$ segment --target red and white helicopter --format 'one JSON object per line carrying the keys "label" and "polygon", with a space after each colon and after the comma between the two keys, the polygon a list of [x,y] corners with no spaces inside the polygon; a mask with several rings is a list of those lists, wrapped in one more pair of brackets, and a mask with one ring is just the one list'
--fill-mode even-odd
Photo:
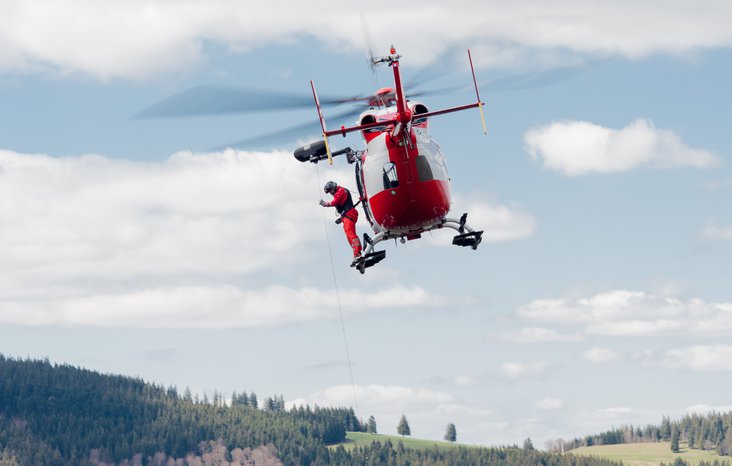
{"label": "red and white helicopter", "polygon": [[[467,212],[458,219],[448,217],[450,209],[450,188],[445,155],[429,133],[429,117],[478,107],[485,131],[485,123],[470,51],[468,55],[477,99],[474,103],[440,110],[432,111],[423,103],[409,100],[404,92],[399,65],[400,56],[392,45],[388,56],[371,59],[373,65],[385,64],[393,69],[394,87],[381,89],[368,99],[369,109],[361,113],[356,126],[327,130],[313,81],[311,86],[322,129],[323,140],[299,148],[293,154],[298,161],[316,163],[326,159],[332,164],[332,156],[345,154],[349,163],[355,163],[355,171],[360,203],[375,234],[373,238],[364,232],[364,255],[353,264],[361,273],[385,258],[385,250],[375,251],[374,247],[383,240],[399,238],[403,242],[420,238],[423,233],[447,227],[457,231],[452,244],[477,249],[483,232],[475,230],[466,224]],[[355,151],[348,147],[331,153],[328,137],[360,131],[366,143],[366,150]]]}
{"label": "red and white helicopter", "polygon": [[[359,193],[359,201],[374,232],[374,237],[364,234],[364,255],[354,265],[361,273],[385,258],[385,251],[374,251],[377,244],[388,239],[413,240],[432,230],[450,228],[457,231],[452,244],[477,249],[483,234],[466,224],[467,212],[459,218],[448,217],[451,205],[449,180],[444,152],[429,134],[429,119],[434,116],[475,108],[479,109],[485,133],[486,127],[471,55],[467,50],[476,96],[475,103],[433,111],[423,103],[411,100],[405,92],[400,71],[400,57],[392,45],[389,56],[370,58],[371,66],[388,65],[393,71],[394,87],[380,89],[375,94],[364,97],[319,99],[311,80],[312,97],[274,92],[206,86],[194,88],[164,100],[138,113],[135,118],[228,114],[289,109],[312,105],[313,98],[318,112],[323,139],[297,149],[293,154],[298,161],[316,163],[327,159],[332,165],[332,157],[345,153],[349,163],[355,164],[356,183]],[[351,110],[335,118],[346,118],[360,114],[357,126],[327,130],[321,109],[323,105],[361,104],[368,104],[367,111]],[[352,132],[361,132],[367,147],[362,151],[349,148],[330,152],[329,137]],[[226,147],[245,147],[287,135],[301,134],[309,128],[307,124],[231,144]]]}

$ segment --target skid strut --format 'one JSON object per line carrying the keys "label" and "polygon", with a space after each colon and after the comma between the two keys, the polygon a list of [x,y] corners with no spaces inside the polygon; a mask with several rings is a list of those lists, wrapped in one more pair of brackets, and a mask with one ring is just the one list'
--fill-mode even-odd
{"label": "skid strut", "polygon": [[[472,229],[467,223],[467,213],[465,213],[458,219],[448,218],[444,218],[422,231],[429,231],[444,228],[453,228],[458,234],[453,237],[452,244],[463,247],[470,247],[475,251],[481,242],[483,231],[477,231]],[[379,243],[387,239],[408,237],[411,233],[407,232],[401,232],[386,231],[376,234],[373,239],[366,233],[363,234],[363,241],[364,253],[362,257],[354,261],[351,266],[357,268],[361,274],[365,273],[365,269],[373,266],[385,258],[387,251],[374,251],[374,247]]]}

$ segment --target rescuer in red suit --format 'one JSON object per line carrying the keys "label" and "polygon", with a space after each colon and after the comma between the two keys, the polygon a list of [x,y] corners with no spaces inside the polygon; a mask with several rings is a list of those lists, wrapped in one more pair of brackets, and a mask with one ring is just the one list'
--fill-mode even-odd
{"label": "rescuer in red suit", "polygon": [[332,181],[328,181],[324,186],[324,192],[333,196],[332,202],[327,202],[321,199],[319,204],[324,207],[335,207],[340,217],[335,223],[342,223],[348,241],[353,250],[354,260],[354,264],[361,256],[362,246],[355,229],[355,225],[358,219],[358,212],[355,208],[350,191]]}

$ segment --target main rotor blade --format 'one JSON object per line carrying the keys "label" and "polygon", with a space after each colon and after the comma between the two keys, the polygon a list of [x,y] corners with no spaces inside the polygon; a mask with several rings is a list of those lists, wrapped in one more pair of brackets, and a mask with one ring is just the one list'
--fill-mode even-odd
{"label": "main rotor blade", "polygon": [[605,62],[599,61],[586,62],[533,72],[514,75],[495,79],[485,83],[486,89],[490,92],[521,90],[539,88],[553,85],[576,77]]}
{"label": "main rotor blade", "polygon": [[[533,72],[511,75],[483,82],[479,84],[480,92],[498,92],[533,89],[550,86],[566,80],[572,79],[597,66],[605,62],[601,60],[557,67]],[[441,95],[470,90],[474,87],[470,84],[458,85],[435,89],[411,93],[409,97],[418,97],[432,95]]]}
{"label": "main rotor blade", "polygon": [[[315,105],[311,94],[302,94],[273,91],[216,86],[199,86],[167,98],[137,113],[133,118],[182,117],[193,116],[261,112],[302,108]],[[320,97],[321,106],[329,106],[360,101],[368,98],[359,96],[347,97],[327,97]]]}
{"label": "main rotor blade", "polygon": [[[250,149],[293,141],[299,137],[304,137],[308,135],[318,135],[322,132],[319,120],[315,119],[313,121],[278,130],[270,133],[251,137],[217,147],[211,150],[222,150],[226,148]],[[361,113],[363,109],[352,109],[352,110],[328,117],[327,121],[339,122],[355,116]]]}

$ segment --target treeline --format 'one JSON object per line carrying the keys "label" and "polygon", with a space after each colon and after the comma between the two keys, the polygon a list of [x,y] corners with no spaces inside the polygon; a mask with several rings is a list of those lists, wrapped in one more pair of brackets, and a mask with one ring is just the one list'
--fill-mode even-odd
{"label": "treeline", "polygon": [[160,451],[174,458],[185,458],[187,454],[199,451],[202,442],[221,439],[228,448],[256,448],[263,445],[276,445],[277,457],[287,464],[309,464],[329,455],[326,445],[344,441],[347,429],[363,430],[352,409],[307,407],[285,412],[282,397],[274,397],[264,403],[272,409],[255,409],[251,403],[223,404],[223,398],[216,395],[211,402],[191,397],[189,391],[180,397],[175,389],[148,384],[139,379],[99,373],[66,365],[52,365],[47,361],[10,359],[0,355],[0,452],[12,453],[24,465],[66,466],[95,464],[88,457],[93,450],[97,462],[116,463],[141,455],[143,464],[153,464],[147,460]]}
{"label": "treeline", "polygon": [[585,457],[544,452],[533,449],[529,450],[516,447],[486,448],[456,446],[455,448],[409,449],[405,448],[401,441],[395,446],[389,440],[385,442],[374,442],[366,447],[356,449],[350,453],[340,446],[332,455],[332,464],[345,465],[380,466],[405,466],[409,465],[432,466],[447,466],[460,465],[483,466],[622,466],[622,463],[594,457]]}
{"label": "treeline", "polygon": [[668,417],[664,416],[660,425],[648,425],[644,427],[624,426],[598,434],[570,440],[559,440],[550,441],[547,445],[548,449],[555,451],[562,449],[567,450],[585,446],[668,441],[678,449],[678,442],[685,442],[689,448],[704,450],[715,450],[717,454],[724,456],[732,454],[732,412],[724,413],[713,412],[705,415],[695,414],[684,415],[680,420],[673,421]]}
{"label": "treeline", "polygon": [[386,465],[398,466],[415,465],[436,466],[460,464],[490,466],[507,465],[584,466],[612,466],[614,462],[593,458],[584,458],[517,448],[454,448],[421,450],[406,449],[400,441],[396,446],[389,441],[351,450],[327,446],[344,441],[347,430],[364,431],[365,427],[350,408],[300,407],[286,411],[283,396],[270,397],[261,402],[254,393],[235,393],[228,402],[217,392],[210,401],[205,394],[201,400],[187,390],[181,395],[174,389],[148,384],[137,378],[109,375],[65,365],[52,364],[48,361],[11,359],[0,355],[0,466],[197,466]]}
{"label": "treeline", "polygon": [[696,461],[690,463],[686,461],[681,458],[676,458],[673,462],[668,464],[661,462],[659,466],[730,466],[729,461],[725,460],[722,461],[714,459],[713,461],[701,460],[697,463]]}

